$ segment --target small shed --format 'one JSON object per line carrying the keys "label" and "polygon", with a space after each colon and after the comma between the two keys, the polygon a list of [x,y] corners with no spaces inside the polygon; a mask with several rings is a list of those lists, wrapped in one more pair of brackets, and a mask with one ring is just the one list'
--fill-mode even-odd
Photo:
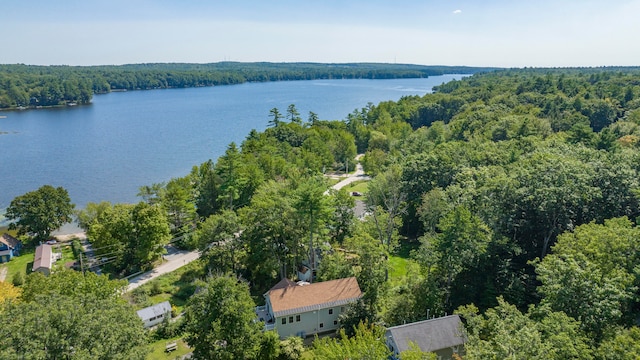
{"label": "small shed", "polygon": [[143,309],[137,311],[137,314],[144,323],[144,328],[149,328],[163,322],[165,318],[171,318],[171,305],[168,300],[163,302]]}

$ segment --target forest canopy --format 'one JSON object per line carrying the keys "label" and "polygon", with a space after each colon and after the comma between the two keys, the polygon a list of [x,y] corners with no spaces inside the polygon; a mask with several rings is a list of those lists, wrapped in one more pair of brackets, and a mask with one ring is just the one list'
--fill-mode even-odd
{"label": "forest canopy", "polygon": [[0,109],[43,107],[90,103],[92,95],[114,91],[195,87],[237,84],[247,82],[258,82],[292,80],[333,79],[379,79],[402,78],[423,78],[434,75],[451,74],[469,74],[492,69],[457,66],[429,66],[398,64],[357,63],[333,64],[311,63],[255,63],[222,62],[205,64],[173,63],[137,64],[114,66],[41,66],[18,64],[0,65]]}

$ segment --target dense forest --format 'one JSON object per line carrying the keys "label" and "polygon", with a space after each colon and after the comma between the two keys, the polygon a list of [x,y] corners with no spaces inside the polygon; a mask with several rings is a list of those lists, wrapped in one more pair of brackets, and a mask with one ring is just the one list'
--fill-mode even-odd
{"label": "dense forest", "polygon": [[[196,166],[187,176],[140,188],[140,204],[89,204],[79,215],[80,225],[86,229],[99,257],[110,257],[102,270],[117,278],[149,268],[160,256],[158,246],[180,236],[179,246],[202,250],[201,262],[183,275],[189,282],[179,287],[140,288],[126,298],[134,306],[147,305],[151,297],[167,291],[175,303],[185,304],[186,319],[170,333],[184,333],[196,353],[226,357],[293,359],[291,339],[279,343],[254,325],[251,310],[264,292],[284,277],[295,278],[296,270],[312,253],[321,256],[316,281],[355,276],[365,296],[341,318],[341,340],[315,341],[308,357],[329,358],[330,354],[358,354],[358,348],[376,349],[376,359],[388,357],[378,325],[392,326],[455,312],[463,317],[467,334],[464,359],[634,359],[640,356],[640,292],[640,68],[598,69],[521,69],[483,73],[439,86],[433,94],[408,97],[355,110],[342,121],[323,121],[311,112],[304,120],[293,104],[285,110],[271,109],[269,126],[264,132],[252,131],[240,145],[230,144],[222,157]],[[234,314],[243,314],[243,336],[236,333],[223,350],[197,340],[199,333],[226,340],[237,327],[201,328],[195,314],[204,302],[214,302],[233,297]],[[363,198],[368,215],[358,220],[351,211],[355,199],[344,190],[330,192],[326,172],[343,171],[359,152],[366,172],[371,175]],[[426,354],[407,354],[401,358],[428,358]],[[207,287],[207,292],[193,296],[196,287]]]}
{"label": "dense forest", "polygon": [[446,74],[471,74],[492,69],[486,68],[365,63],[339,64],[304,63],[254,63],[223,62],[206,64],[139,64],[115,66],[38,66],[18,64],[14,65],[0,65],[0,109],[58,106],[72,104],[85,104],[91,101],[92,95],[114,91],[195,87],[237,84],[247,82],[324,79],[361,79],[418,78]]}

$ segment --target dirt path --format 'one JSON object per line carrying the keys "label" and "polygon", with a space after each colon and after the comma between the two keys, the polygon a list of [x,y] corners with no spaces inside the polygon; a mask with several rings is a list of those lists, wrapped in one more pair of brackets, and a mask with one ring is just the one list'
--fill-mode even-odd
{"label": "dirt path", "polygon": [[5,281],[6,275],[7,275],[8,269],[6,266],[4,266],[0,268],[0,281]]}

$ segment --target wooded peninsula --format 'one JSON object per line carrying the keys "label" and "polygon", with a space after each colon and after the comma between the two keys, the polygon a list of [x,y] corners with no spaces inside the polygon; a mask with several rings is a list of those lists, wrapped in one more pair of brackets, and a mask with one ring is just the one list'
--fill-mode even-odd
{"label": "wooded peninsula", "polygon": [[93,95],[115,91],[197,87],[238,84],[246,82],[254,82],[325,79],[380,79],[403,78],[424,78],[429,76],[447,74],[469,74],[496,69],[461,66],[428,66],[401,64],[355,63],[333,64],[311,63],[257,63],[221,62],[206,64],[172,63],[138,64],[113,66],[41,66],[17,64],[13,65],[0,65],[0,109],[15,109],[60,106],[72,104],[86,104],[90,102]]}
{"label": "wooded peninsula", "polygon": [[[464,346],[454,349],[456,359],[637,359],[640,352],[640,68],[591,68],[587,69],[515,69],[484,72],[436,87],[434,93],[368,105],[345,116],[345,121],[321,120],[312,112],[304,119],[293,104],[285,110],[271,109],[269,126],[264,132],[251,131],[240,145],[230,144],[222,157],[196,166],[183,177],[141,187],[139,204],[94,203],[77,213],[79,225],[86,230],[104,272],[114,279],[150,269],[162,259],[165,244],[202,252],[199,261],[120,296],[127,284],[88,272],[85,278],[68,269],[46,276],[34,273],[6,286],[6,303],[0,298],[0,313],[9,319],[0,329],[0,357],[15,358],[36,348],[43,360],[69,355],[69,344],[78,352],[102,351],[141,360],[148,354],[148,345],[182,337],[196,358],[295,359],[386,359],[396,350],[387,346],[385,328],[456,314],[461,320]],[[255,305],[265,305],[265,294],[300,277],[305,268],[313,270],[313,283],[355,278],[363,296],[338,311],[339,338],[318,339],[305,348],[299,336],[281,338],[256,318]],[[57,223],[39,232],[29,226],[47,223],[47,210],[35,219],[30,217],[40,195],[36,191],[16,198],[7,213],[21,228],[44,239]],[[133,312],[160,300],[168,300],[182,316],[147,333]],[[371,181],[334,191],[328,173],[343,173],[357,156]],[[71,214],[64,188],[37,190],[61,200],[56,220]],[[436,355],[415,346],[398,354],[401,359],[436,359]],[[271,329],[295,325],[306,320],[291,312],[277,321]],[[93,304],[71,321],[60,315],[78,303]],[[154,65],[137,65],[143,74],[155,74]],[[360,198],[364,211],[357,217],[352,208]],[[119,68],[114,73],[135,77],[136,71]],[[95,346],[98,337],[117,348]]]}

